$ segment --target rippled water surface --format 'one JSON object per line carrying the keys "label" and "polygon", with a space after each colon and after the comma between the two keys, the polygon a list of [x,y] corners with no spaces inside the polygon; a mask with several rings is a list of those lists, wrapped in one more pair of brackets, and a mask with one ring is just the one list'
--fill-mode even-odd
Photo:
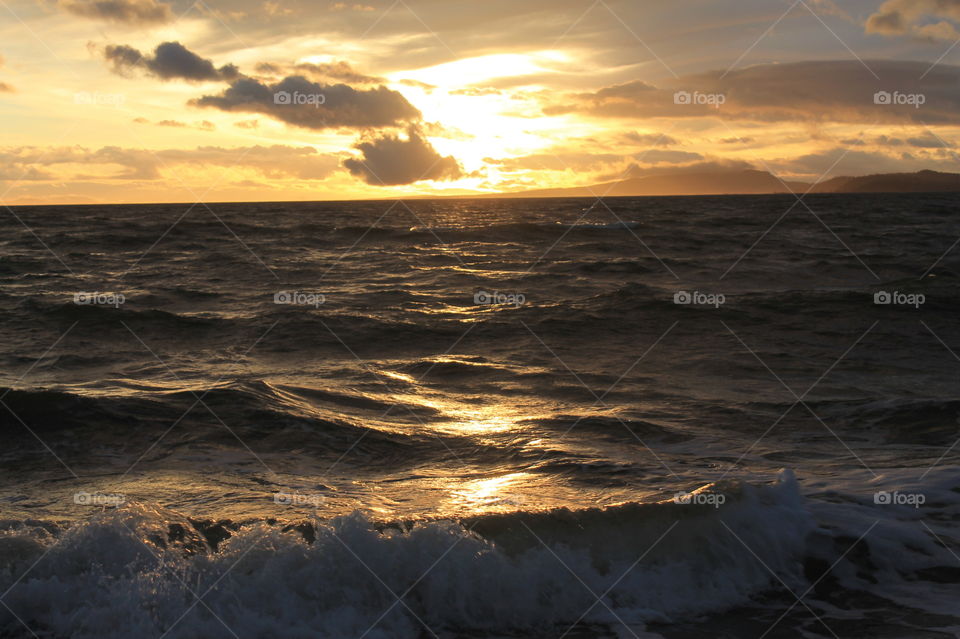
{"label": "rippled water surface", "polygon": [[[877,628],[897,628],[908,636],[954,636],[960,562],[957,557],[960,475],[957,463],[960,358],[957,199],[950,195],[823,195],[796,204],[794,196],[304,203],[15,208],[0,219],[0,377],[0,528],[0,590],[11,588],[0,613],[0,635],[39,626],[49,636],[183,636],[230,637],[234,624],[258,636],[477,636],[546,633],[700,636],[706,627],[726,636],[760,636],[790,604],[796,604],[769,636],[867,636]],[[210,600],[177,619],[193,599],[183,582],[210,586]],[[409,587],[412,593],[379,617]]]}

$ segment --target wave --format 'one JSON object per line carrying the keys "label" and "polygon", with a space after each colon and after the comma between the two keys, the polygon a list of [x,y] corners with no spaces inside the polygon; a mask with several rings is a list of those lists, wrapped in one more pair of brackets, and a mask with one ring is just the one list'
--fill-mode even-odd
{"label": "wave", "polygon": [[[130,383],[126,380],[108,380],[109,389],[74,388],[70,390],[45,388],[25,389],[0,388],[0,395],[8,408],[0,416],[0,431],[6,436],[32,437],[24,424],[35,432],[70,431],[70,437],[80,429],[87,434],[98,433],[106,439],[121,433],[131,436],[137,431],[146,434],[157,429],[166,430],[171,423],[198,419],[208,423],[219,422],[206,409],[186,413],[200,399],[219,417],[228,421],[241,431],[263,434],[285,431],[292,437],[309,432],[314,439],[321,434],[324,445],[331,445],[335,439],[348,443],[355,441],[361,429],[377,427],[366,416],[380,416],[390,409],[430,416],[430,409],[341,391],[270,384],[259,381],[190,388],[180,386],[173,388]],[[380,444],[387,449],[411,442],[416,438],[373,431],[364,437],[366,445]]]}
{"label": "wave", "polygon": [[590,231],[603,230],[628,230],[641,227],[641,223],[637,222],[619,221],[611,223],[583,223],[569,224],[561,225],[566,228],[577,231],[590,230]]}
{"label": "wave", "polygon": [[[686,618],[743,604],[779,582],[800,583],[805,538],[814,527],[791,474],[786,473],[773,485],[730,484],[705,486],[697,495],[725,495],[725,504],[631,503],[605,508],[486,515],[469,519],[379,523],[359,513],[303,526],[251,523],[227,532],[224,540],[212,545],[196,522],[155,506],[132,504],[102,513],[61,533],[26,524],[0,526],[0,588],[11,588],[0,611],[0,627],[15,637],[19,623],[10,611],[43,636],[82,638],[143,637],[232,637],[233,627],[250,636],[319,637],[419,637],[424,632],[514,632],[556,634],[577,623],[635,626]],[[14,580],[36,561],[25,580]]]}

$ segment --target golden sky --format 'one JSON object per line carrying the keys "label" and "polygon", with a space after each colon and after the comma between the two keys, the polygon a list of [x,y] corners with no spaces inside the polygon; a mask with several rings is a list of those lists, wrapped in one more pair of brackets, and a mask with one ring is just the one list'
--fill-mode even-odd
{"label": "golden sky", "polygon": [[49,203],[347,199],[488,192],[585,185],[671,171],[761,169],[795,180],[923,169],[958,171],[955,143],[960,137],[960,0],[763,0],[684,0],[678,3],[631,0],[473,0],[312,1],[0,0],[0,115],[4,123],[0,152],[0,203]]}

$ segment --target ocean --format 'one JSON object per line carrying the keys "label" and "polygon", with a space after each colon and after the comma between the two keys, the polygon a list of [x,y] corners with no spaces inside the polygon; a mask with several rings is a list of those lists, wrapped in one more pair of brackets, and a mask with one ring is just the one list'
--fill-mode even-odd
{"label": "ocean", "polygon": [[839,195],[457,200],[6,207],[0,213],[0,430],[0,637],[103,638],[736,637],[960,637],[960,356],[960,231],[955,194]]}

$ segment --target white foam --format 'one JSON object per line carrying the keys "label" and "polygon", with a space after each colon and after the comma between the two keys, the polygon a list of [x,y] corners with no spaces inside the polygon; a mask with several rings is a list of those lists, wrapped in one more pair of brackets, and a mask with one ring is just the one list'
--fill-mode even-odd
{"label": "white foam", "polygon": [[[628,505],[603,511],[518,515],[505,532],[506,538],[529,526],[549,548],[534,539],[521,546],[484,539],[453,522],[426,522],[406,531],[379,531],[360,513],[318,525],[315,544],[263,524],[246,527],[212,553],[184,554],[183,549],[158,546],[172,514],[135,504],[107,512],[53,540],[37,541],[30,530],[7,532],[0,540],[0,555],[6,561],[0,583],[3,591],[39,557],[39,562],[4,600],[33,629],[75,638],[152,637],[169,630],[167,637],[233,638],[230,627],[242,636],[337,637],[419,637],[423,623],[435,631],[464,630],[495,632],[556,627],[561,632],[578,620],[623,628],[621,621],[639,631],[646,622],[686,619],[739,604],[781,580],[798,584],[805,537],[813,525],[791,474],[784,474],[774,486],[722,486],[727,502],[720,507],[678,504]],[[0,607],[0,629],[15,630],[19,623]],[[558,531],[580,529],[580,535],[549,537],[554,522]],[[190,589],[204,599],[181,617],[196,600]]]}

